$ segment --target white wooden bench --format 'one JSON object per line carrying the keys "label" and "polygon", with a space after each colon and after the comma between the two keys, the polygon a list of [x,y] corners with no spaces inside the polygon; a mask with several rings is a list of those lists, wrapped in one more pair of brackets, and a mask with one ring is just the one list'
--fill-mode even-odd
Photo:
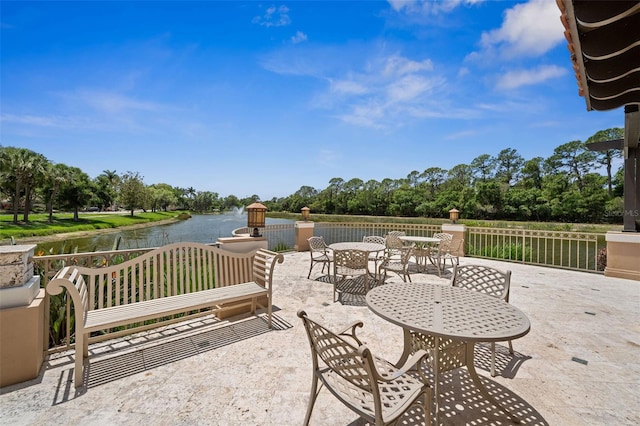
{"label": "white wooden bench", "polygon": [[275,262],[282,263],[284,259],[282,255],[265,249],[259,249],[249,253],[235,253],[199,243],[175,243],[158,248],[120,264],[102,268],[92,268],[68,266],[60,270],[47,285],[47,292],[53,295],[60,294],[64,287],[73,302],[75,317],[75,387],[82,386],[84,360],[88,360],[88,343],[106,339],[91,337],[89,333],[126,326],[134,326],[110,332],[107,339],[180,321],[196,316],[234,312],[244,306],[250,307],[251,313],[255,315],[258,307],[267,309],[268,327],[272,328],[272,281]]}

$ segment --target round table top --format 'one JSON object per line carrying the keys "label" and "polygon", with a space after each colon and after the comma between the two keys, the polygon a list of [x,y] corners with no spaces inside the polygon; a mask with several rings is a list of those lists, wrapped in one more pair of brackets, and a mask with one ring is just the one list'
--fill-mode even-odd
{"label": "round table top", "polygon": [[329,247],[335,250],[359,250],[369,252],[376,252],[385,250],[385,245],[376,243],[360,242],[342,242],[329,245]]}
{"label": "round table top", "polygon": [[399,236],[398,238],[402,241],[414,242],[423,243],[438,243],[442,240],[441,239],[433,237],[415,236]]}
{"label": "round table top", "polygon": [[468,341],[506,341],[526,335],[530,329],[530,321],[522,311],[500,299],[481,293],[461,288],[437,284],[415,283],[393,283],[376,287],[367,293],[366,302],[369,308],[379,316],[401,327],[431,335]]}

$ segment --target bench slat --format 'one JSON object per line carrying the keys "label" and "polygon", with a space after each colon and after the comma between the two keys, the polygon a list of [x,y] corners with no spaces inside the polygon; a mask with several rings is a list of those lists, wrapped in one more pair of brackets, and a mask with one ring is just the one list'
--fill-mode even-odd
{"label": "bench slat", "polygon": [[87,312],[84,329],[88,332],[114,327],[184,312],[188,310],[195,310],[210,307],[216,304],[229,303],[249,298],[262,296],[268,293],[266,289],[255,282],[251,282],[195,292],[159,298],[140,302],[133,304],[115,306]]}

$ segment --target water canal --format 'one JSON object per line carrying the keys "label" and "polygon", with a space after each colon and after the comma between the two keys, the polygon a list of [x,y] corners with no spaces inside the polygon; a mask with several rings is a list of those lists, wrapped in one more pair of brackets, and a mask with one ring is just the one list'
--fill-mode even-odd
{"label": "water canal", "polygon": [[[45,253],[58,254],[67,253],[75,251],[81,252],[112,250],[119,238],[119,249],[132,249],[150,247],[155,247],[171,243],[187,241],[205,243],[213,243],[220,237],[230,237],[234,229],[246,226],[247,220],[246,212],[232,212],[231,213],[207,215],[194,215],[189,219],[170,224],[126,230],[115,230],[111,233],[92,236],[38,244],[36,252],[42,249]],[[266,224],[280,224],[295,222],[288,219],[266,218]]]}

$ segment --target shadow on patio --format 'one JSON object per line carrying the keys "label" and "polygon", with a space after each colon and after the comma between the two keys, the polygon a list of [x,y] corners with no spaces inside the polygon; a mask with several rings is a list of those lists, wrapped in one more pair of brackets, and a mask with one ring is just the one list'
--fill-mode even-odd
{"label": "shadow on patio", "polygon": [[[326,275],[318,274],[307,280],[309,253],[286,253],[284,263],[276,268],[274,280],[274,330],[270,330],[261,318],[221,321],[205,317],[188,324],[178,324],[127,339],[109,341],[90,346],[93,356],[83,386],[77,394],[73,386],[73,362],[69,352],[49,357],[38,379],[0,389],[1,424],[95,423],[106,424],[300,425],[305,417],[311,382],[311,356],[305,332],[295,313],[302,308],[313,318],[336,330],[358,319],[365,323],[359,335],[375,354],[390,360],[398,359],[402,346],[402,330],[372,313],[361,300],[343,304],[333,302],[333,286]],[[489,393],[529,425],[638,424],[640,419],[637,395],[640,370],[637,348],[640,344],[640,283],[593,274],[477,259],[463,258],[460,263],[493,265],[513,271],[511,303],[526,313],[531,322],[531,333],[513,342],[516,355],[510,355],[505,343],[496,345],[496,377],[489,377],[490,345],[476,345],[476,366]],[[465,368],[441,375],[439,420],[446,425],[511,425],[509,418],[480,395]],[[318,425],[360,425],[359,419],[324,389],[319,394],[310,423]],[[432,274],[411,274],[414,282],[446,283],[448,279]],[[398,276],[389,276],[389,282],[402,282]]]}

